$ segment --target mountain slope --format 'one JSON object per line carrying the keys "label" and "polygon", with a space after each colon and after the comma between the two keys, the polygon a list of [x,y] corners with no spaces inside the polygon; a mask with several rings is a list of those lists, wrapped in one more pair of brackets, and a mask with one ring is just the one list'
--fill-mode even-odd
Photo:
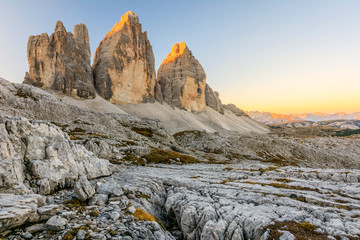
{"label": "mountain slope", "polygon": [[248,117],[242,116],[238,116],[226,109],[224,115],[207,106],[203,112],[195,113],[171,107],[165,103],[161,104],[157,102],[154,103],[150,103],[134,105],[119,105],[117,106],[127,113],[139,117],[146,117],[159,119],[165,127],[170,133],[174,133],[187,130],[204,130],[210,132],[218,132],[235,131],[244,134],[248,134],[252,132],[261,134],[270,132],[267,128],[256,122]]}

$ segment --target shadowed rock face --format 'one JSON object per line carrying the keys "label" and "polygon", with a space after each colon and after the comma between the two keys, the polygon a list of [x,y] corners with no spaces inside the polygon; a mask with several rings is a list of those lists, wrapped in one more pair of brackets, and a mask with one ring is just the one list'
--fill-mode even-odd
{"label": "shadowed rock face", "polygon": [[242,110],[237,107],[233,104],[225,104],[223,105],[222,105],[224,109],[226,109],[230,111],[235,114],[235,115],[240,117],[242,116],[249,117],[249,115],[247,114]]}
{"label": "shadowed rock face", "polygon": [[136,14],[130,11],[121,17],[120,22],[116,23],[113,28],[105,37],[101,42],[95,53],[93,68],[93,73],[96,89],[102,97],[113,103],[122,104],[135,104],[148,101],[153,99],[155,82],[155,62],[151,44],[148,39],[146,32],[142,32],[142,27]]}
{"label": "shadowed rock face", "polygon": [[[192,54],[184,42],[180,42],[175,44],[172,48],[172,52],[168,54],[167,58],[164,59],[158,71],[158,75],[157,79],[158,83],[157,87],[161,88],[162,97],[165,102],[172,106],[173,106],[190,111],[198,112],[204,110],[206,106],[205,95],[206,75],[203,68],[199,62]],[[161,98],[157,94],[156,99]]]}
{"label": "shadowed rock face", "polygon": [[205,92],[206,105],[211,108],[217,111],[222,114],[224,113],[224,108],[221,101],[219,97],[219,93],[215,91],[213,91],[211,87],[207,84],[206,83]]}
{"label": "shadowed rock face", "polygon": [[50,37],[45,33],[38,35],[29,37],[27,49],[27,53],[29,65],[29,70],[24,79],[24,83],[33,85],[45,89],[51,89],[59,91],[67,95],[75,97],[90,99],[95,97],[95,89],[93,85],[93,81],[90,63],[90,49],[88,31],[84,24],[75,25],[74,30],[74,34],[67,32],[61,21],[57,21],[54,33]]}

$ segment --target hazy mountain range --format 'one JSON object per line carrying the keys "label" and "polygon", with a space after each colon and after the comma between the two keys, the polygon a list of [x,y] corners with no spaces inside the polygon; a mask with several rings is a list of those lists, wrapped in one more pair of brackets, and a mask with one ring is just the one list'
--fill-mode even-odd
{"label": "hazy mountain range", "polygon": [[251,111],[247,113],[250,117],[259,122],[266,124],[272,124],[292,122],[299,121],[313,121],[313,122],[333,120],[360,120],[360,112],[356,112],[348,114],[343,112],[340,112],[332,114],[318,112],[314,113],[292,114],[280,114],[268,112]]}

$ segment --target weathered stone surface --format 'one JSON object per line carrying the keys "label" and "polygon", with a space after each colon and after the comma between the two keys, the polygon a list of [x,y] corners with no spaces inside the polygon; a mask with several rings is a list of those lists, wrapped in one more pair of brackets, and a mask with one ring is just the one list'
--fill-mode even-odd
{"label": "weathered stone surface", "polygon": [[207,84],[206,85],[205,90],[205,94],[206,106],[207,106],[221,113],[222,115],[224,112],[224,108],[219,97],[219,93],[215,91],[213,91],[211,87]]}
{"label": "weathered stone surface", "polygon": [[82,98],[95,98],[95,89],[93,85],[93,79],[90,64],[90,49],[88,31],[84,24],[75,25],[74,30],[74,34],[67,32],[61,21],[57,21],[54,33],[50,37],[45,33],[38,35],[29,37],[27,54],[29,65],[29,70],[24,79],[24,83],[33,85],[45,89],[51,89],[59,91],[70,96]]}
{"label": "weathered stone surface", "polygon": [[76,183],[74,187],[74,190],[75,192],[78,196],[81,201],[85,201],[90,198],[95,194],[95,190],[91,183],[89,182],[85,176],[81,176],[79,180]]}
{"label": "weathered stone surface", "polygon": [[90,199],[89,204],[90,205],[95,205],[102,206],[106,204],[108,200],[108,195],[106,194],[96,194]]}
{"label": "weathered stone surface", "polygon": [[190,111],[198,112],[204,110],[206,106],[205,94],[206,76],[205,72],[198,60],[193,55],[184,42],[180,42],[175,44],[172,48],[172,52],[164,59],[158,71],[157,81],[161,87],[162,96],[164,101],[170,105],[173,106]]}
{"label": "weathered stone surface", "polygon": [[24,118],[18,117],[6,118],[0,117],[0,177],[0,192],[5,193],[16,193],[21,194],[34,192],[42,194],[48,194],[55,190],[67,187],[73,186],[78,177],[83,174],[90,179],[111,174],[110,164],[105,160],[95,157],[81,145],[75,145],[66,135],[61,129],[52,124],[42,121],[30,121]]}
{"label": "weathered stone surface", "polygon": [[5,230],[19,226],[27,222],[33,222],[38,220],[39,218],[37,210],[39,206],[45,205],[45,197],[38,195],[22,195],[4,194],[0,194],[0,235],[1,237],[1,232],[5,231]]}
{"label": "weathered stone surface", "polygon": [[147,36],[147,32],[142,32],[142,27],[136,14],[130,11],[121,17],[120,22],[116,23],[113,28],[105,37],[101,42],[96,50],[93,66],[93,72],[96,88],[101,96],[113,103],[122,104],[135,104],[147,101],[153,99],[155,82],[155,61],[154,56],[150,42]]}
{"label": "weathered stone surface", "polygon": [[59,216],[53,216],[47,221],[45,225],[46,229],[55,231],[59,231],[64,229],[66,224],[67,224],[67,220]]}

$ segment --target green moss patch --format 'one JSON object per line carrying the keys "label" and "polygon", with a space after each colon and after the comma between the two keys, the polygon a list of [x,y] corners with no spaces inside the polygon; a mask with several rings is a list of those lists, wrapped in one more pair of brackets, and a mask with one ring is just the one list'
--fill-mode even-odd
{"label": "green moss patch", "polygon": [[178,162],[184,164],[190,164],[199,162],[193,157],[188,155],[181,154],[173,151],[164,150],[156,148],[152,148],[154,149],[148,154],[143,157],[143,158],[147,160],[148,163],[153,163],[157,164],[158,163],[167,164],[171,164],[173,161]]}

